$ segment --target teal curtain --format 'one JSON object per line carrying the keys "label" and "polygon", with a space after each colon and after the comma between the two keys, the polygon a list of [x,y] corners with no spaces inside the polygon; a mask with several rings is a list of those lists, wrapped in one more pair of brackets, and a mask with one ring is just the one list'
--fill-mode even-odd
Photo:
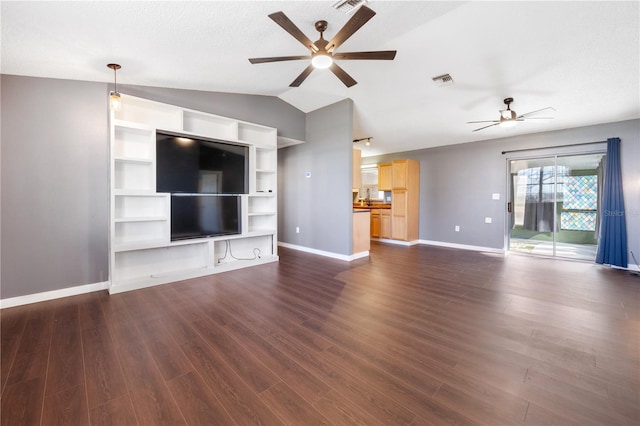
{"label": "teal curtain", "polygon": [[602,199],[602,217],[596,257],[596,264],[608,264],[625,268],[628,266],[627,259],[627,244],[626,221],[623,195],[620,152],[620,138],[610,138],[607,142],[607,148]]}

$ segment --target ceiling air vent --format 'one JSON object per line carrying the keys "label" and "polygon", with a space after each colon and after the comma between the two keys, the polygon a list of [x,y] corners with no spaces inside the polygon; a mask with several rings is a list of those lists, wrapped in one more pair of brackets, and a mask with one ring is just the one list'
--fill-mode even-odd
{"label": "ceiling air vent", "polygon": [[338,0],[331,6],[334,8],[348,14],[350,13],[362,5],[367,3],[367,0]]}
{"label": "ceiling air vent", "polygon": [[454,81],[452,77],[448,74],[444,74],[432,78],[433,81],[437,86],[442,87],[452,85],[454,84]]}

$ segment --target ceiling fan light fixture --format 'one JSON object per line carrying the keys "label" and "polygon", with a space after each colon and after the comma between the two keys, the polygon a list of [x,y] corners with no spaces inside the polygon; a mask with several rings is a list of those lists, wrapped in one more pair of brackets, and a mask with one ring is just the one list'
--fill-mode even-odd
{"label": "ceiling fan light fixture", "polygon": [[517,121],[515,120],[501,120],[500,124],[499,122],[500,127],[506,128],[510,128],[515,126],[517,123]]}
{"label": "ceiling fan light fixture", "polygon": [[333,64],[333,60],[330,54],[321,51],[314,53],[311,62],[314,68],[320,69],[324,69],[328,68]]}

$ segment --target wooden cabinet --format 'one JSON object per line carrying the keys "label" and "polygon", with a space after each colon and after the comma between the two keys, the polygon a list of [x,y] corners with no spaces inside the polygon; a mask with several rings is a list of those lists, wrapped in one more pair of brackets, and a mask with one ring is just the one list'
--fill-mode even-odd
{"label": "wooden cabinet", "polygon": [[397,160],[392,163],[392,189],[407,189],[408,160]]}
{"label": "wooden cabinet", "polygon": [[391,217],[391,238],[404,241],[413,241],[419,239],[419,162],[415,160],[406,159],[393,161],[392,165],[393,177],[392,204]]}
{"label": "wooden cabinet", "polygon": [[358,191],[361,186],[362,182],[361,163],[361,151],[353,148],[352,167],[352,188],[354,192]]}
{"label": "wooden cabinet", "polygon": [[370,233],[372,238],[381,238],[381,209],[371,209],[371,226]]}
{"label": "wooden cabinet", "polygon": [[392,218],[391,222],[392,234],[392,239],[403,240],[407,240],[408,235],[407,222],[408,213],[407,210],[407,197],[408,195],[406,190],[394,190],[392,196]]}
{"label": "wooden cabinet", "polygon": [[378,191],[391,191],[393,188],[393,167],[392,163],[383,163],[378,165]]}
{"label": "wooden cabinet", "polygon": [[391,238],[392,234],[391,233],[392,226],[391,219],[391,209],[381,209],[380,218],[380,225],[379,234],[380,238]]}

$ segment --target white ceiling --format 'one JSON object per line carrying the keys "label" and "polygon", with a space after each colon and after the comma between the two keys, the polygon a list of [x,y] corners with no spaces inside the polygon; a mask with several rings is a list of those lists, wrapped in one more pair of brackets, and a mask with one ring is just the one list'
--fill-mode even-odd
{"label": "white ceiling", "polygon": [[[200,90],[277,96],[305,113],[349,97],[355,104],[354,138],[374,137],[372,147],[362,147],[364,156],[640,118],[640,14],[638,2],[548,1],[453,2],[449,1],[369,1],[368,6],[378,13],[336,51],[398,50],[395,61],[342,61],[338,62],[359,84],[347,89],[330,71],[315,70],[299,89],[287,86],[307,66],[305,61],[296,61],[251,65],[248,57],[303,55],[309,51],[266,16],[281,10],[312,40],[319,38],[313,23],[323,18],[330,23],[324,37],[329,40],[351,16],[333,9],[331,1],[273,1],[115,2],[93,1],[71,2],[1,2],[1,72],[5,74],[110,82],[114,79],[106,63],[119,62],[118,83]],[[505,97],[514,97],[512,108],[520,114],[552,105],[554,120],[530,120],[508,130],[497,126],[477,132],[467,121],[497,119]],[[455,84],[439,88],[431,78],[449,72]]]}

